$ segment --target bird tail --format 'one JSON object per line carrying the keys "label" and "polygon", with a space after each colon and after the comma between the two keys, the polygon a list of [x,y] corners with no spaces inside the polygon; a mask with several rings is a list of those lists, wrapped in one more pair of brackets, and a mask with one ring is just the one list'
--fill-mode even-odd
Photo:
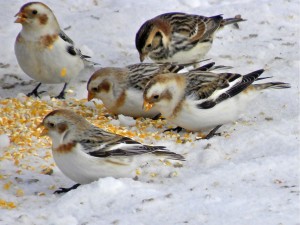
{"label": "bird tail", "polygon": [[[160,156],[166,159],[177,160],[181,161],[185,161],[185,158],[181,155],[170,151],[164,150],[157,150],[153,152],[152,153],[158,156]],[[159,147],[163,147],[161,146],[156,146]]]}
{"label": "bird tail", "polygon": [[253,84],[253,86],[254,86],[256,90],[261,90],[270,88],[277,89],[282,89],[291,88],[291,85],[289,83],[279,82],[270,82],[266,83],[258,84]]}
{"label": "bird tail", "polygon": [[265,71],[262,69],[255,71],[245,75],[242,77],[242,81],[235,85],[227,91],[227,94],[232,97],[238,94],[246,89],[256,80],[260,77],[259,76]]}
{"label": "bird tail", "polygon": [[[241,81],[237,83],[230,88],[224,93],[222,93],[213,100],[207,100],[196,106],[199,108],[204,109],[208,109],[213,107],[217,104],[225,100],[234,96],[247,89],[254,81],[258,79],[258,78],[264,71],[265,70],[261,69],[250,73],[243,76]],[[240,77],[241,77],[241,75],[237,74],[226,74],[228,79],[232,81]]]}
{"label": "bird tail", "polygon": [[247,21],[240,16],[242,15],[236,15],[235,17],[231,18],[227,18],[222,20],[220,28],[221,27],[223,27],[230,24],[235,24],[233,25],[237,28],[239,28],[238,24],[236,24],[240,22]]}
{"label": "bird tail", "polygon": [[83,55],[80,57],[83,59],[84,65],[88,67],[91,67],[96,66],[101,64],[94,62],[90,60],[87,59],[92,57],[84,55]]}

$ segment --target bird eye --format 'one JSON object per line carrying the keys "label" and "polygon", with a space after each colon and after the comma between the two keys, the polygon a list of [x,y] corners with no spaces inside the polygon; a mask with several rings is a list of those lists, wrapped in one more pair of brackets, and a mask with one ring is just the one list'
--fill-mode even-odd
{"label": "bird eye", "polygon": [[145,47],[150,48],[152,47],[152,46],[151,42],[150,44],[149,44]]}
{"label": "bird eye", "polygon": [[97,87],[93,87],[91,90],[93,91],[91,92],[97,92],[98,90],[98,88]]}
{"label": "bird eye", "polygon": [[159,99],[159,95],[155,95],[154,94],[153,99],[158,100]]}
{"label": "bird eye", "polygon": [[37,10],[32,10],[32,14],[36,15],[38,13]]}
{"label": "bird eye", "polygon": [[54,127],[54,123],[48,123],[48,125],[51,129],[52,128]]}

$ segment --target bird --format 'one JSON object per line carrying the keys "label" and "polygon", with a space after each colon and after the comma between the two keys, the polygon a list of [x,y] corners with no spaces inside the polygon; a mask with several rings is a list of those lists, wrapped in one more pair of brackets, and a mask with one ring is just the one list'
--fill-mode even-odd
{"label": "bird", "polygon": [[79,75],[79,74],[83,69],[97,64],[88,60],[89,56],[82,54],[80,50],[74,46],[74,42],[62,31],[58,22],[52,10],[46,5],[40,2],[30,2],[23,5],[15,16],[18,18],[14,22],[22,24],[22,28],[17,36],[14,47],[17,60],[20,67],[29,77],[39,82],[32,92],[28,93],[28,96],[39,96],[38,88],[43,84],[55,84],[64,83],[64,87],[60,93],[56,98],[63,99],[65,96],[65,90],[71,79]]}
{"label": "bird", "polygon": [[[94,99],[100,99],[109,112],[115,115],[122,114],[126,116],[130,116],[136,118],[140,117],[149,118],[155,118],[159,117],[159,112],[154,107],[148,111],[143,110],[143,91],[148,81],[158,74],[167,73],[176,73],[185,68],[185,65],[179,64],[163,63],[159,64],[155,63],[139,63],[121,67],[105,67],[98,70],[92,74],[87,84],[88,96],[88,101]],[[200,71],[208,71],[227,67],[223,66],[215,66],[214,62],[203,65],[195,70]]]}
{"label": "bird", "polygon": [[70,188],[63,188],[56,191],[56,193],[62,193],[76,188],[81,184],[88,184],[101,178],[108,177],[120,178],[127,177],[134,177],[136,169],[143,165],[159,159],[176,160],[183,161],[186,159],[181,155],[168,150],[165,146],[154,146],[146,145],[127,137],[108,132],[93,125],[80,115],[68,109],[56,109],[46,115],[39,126],[44,128],[41,133],[42,136],[47,135],[52,139],[52,152],[55,163],[62,172],[64,174],[72,180],[77,183]]}
{"label": "bird", "polygon": [[169,73],[157,75],[146,84],[143,95],[144,99],[144,109],[147,110],[154,106],[161,114],[168,121],[188,131],[196,132],[210,129],[215,127],[214,131],[224,124],[235,121],[241,112],[246,108],[247,104],[252,100],[262,91],[269,88],[278,89],[290,88],[290,84],[282,82],[252,83],[256,81],[269,78],[271,77],[258,78],[265,71],[261,69],[245,75],[241,75],[236,73],[222,73],[202,72],[202,74],[191,72],[187,74],[175,74]]}
{"label": "bird", "polygon": [[223,19],[223,15],[219,15],[208,17],[178,12],[171,12],[156,16],[156,17],[146,21],[139,29],[136,35],[135,41],[136,49],[138,50],[141,62],[143,62],[146,57],[148,57],[155,62],[169,62],[182,64],[187,63],[195,63],[204,57],[210,49],[212,45],[215,33],[226,25],[233,24],[244,21],[239,14],[233,18]]}

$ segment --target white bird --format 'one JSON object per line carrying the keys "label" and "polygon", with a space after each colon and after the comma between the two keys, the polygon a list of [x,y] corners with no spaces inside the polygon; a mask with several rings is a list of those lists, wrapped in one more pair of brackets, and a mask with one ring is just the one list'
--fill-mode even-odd
{"label": "white bird", "polygon": [[64,192],[77,187],[81,184],[86,184],[104,177],[113,177],[115,178],[130,177],[134,178],[136,169],[143,165],[147,164],[154,160],[163,159],[180,160],[184,160],[183,156],[170,151],[163,146],[154,146],[144,145],[127,137],[105,131],[91,124],[86,120],[72,111],[60,109],[62,110],[55,110],[46,115],[41,124],[44,128],[42,135],[48,135],[52,140],[52,151],[55,163],[62,172],[68,177],[79,184],[75,185],[69,189],[62,189],[57,191],[57,193]]}
{"label": "white bird", "polygon": [[57,98],[64,98],[65,91],[67,84],[83,70],[87,66],[94,64],[86,59],[90,56],[83,55],[79,49],[74,47],[74,43],[61,29],[55,16],[49,7],[43,3],[39,2],[29,2],[21,7],[20,11],[16,15],[15,23],[20,23],[22,26],[22,30],[18,35],[15,42],[15,53],[18,62],[23,71],[29,76],[40,83],[36,87],[28,96],[34,95],[38,97],[38,89],[42,83],[51,84],[65,83],[63,89]]}
{"label": "white bird", "polygon": [[244,75],[229,73],[223,73],[217,74],[209,72],[203,72],[202,74],[191,72],[185,75],[179,74],[164,74],[158,75],[148,82],[144,91],[144,106],[146,110],[154,106],[158,109],[161,114],[169,121],[178,126],[190,131],[200,131],[221,125],[236,120],[240,114],[254,97],[261,91],[268,88],[277,88],[275,89],[289,88],[290,84],[279,82],[273,82],[258,84],[251,84],[255,81],[260,79],[259,77],[265,70],[258,70],[251,73]]}

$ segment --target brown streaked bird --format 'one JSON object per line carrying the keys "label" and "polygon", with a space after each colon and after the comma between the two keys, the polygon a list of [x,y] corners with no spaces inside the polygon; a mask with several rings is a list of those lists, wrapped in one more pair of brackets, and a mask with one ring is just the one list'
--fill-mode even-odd
{"label": "brown streaked bird", "polygon": [[251,84],[255,81],[267,78],[258,78],[265,70],[258,70],[245,75],[230,73],[222,73],[218,74],[209,72],[204,72],[200,75],[192,72],[185,75],[179,74],[170,74],[172,73],[158,75],[148,82],[144,91],[144,109],[149,109],[153,106],[169,121],[174,124],[189,131],[201,131],[222,125],[226,123],[235,121],[252,99],[261,91],[269,88],[278,89],[288,88],[291,86],[287,83],[279,82],[272,82],[257,84]]}
{"label": "brown streaked bird", "polygon": [[135,44],[140,56],[141,63],[147,57],[148,57],[155,62],[168,62],[184,64],[185,63],[196,63],[204,57],[211,48],[215,32],[229,24],[237,24],[238,22],[245,21],[239,14],[233,18],[225,19],[220,15],[209,17],[176,12],[172,12],[170,13],[165,13],[147,21],[141,26],[136,35]]}
{"label": "brown streaked bird", "polygon": [[[122,114],[126,116],[130,116],[135,118],[140,117],[154,118],[160,113],[154,107],[148,111],[143,110],[143,91],[148,81],[158,74],[167,73],[176,73],[183,69],[184,65],[173,64],[167,63],[163,64],[147,63],[138,63],[121,68],[115,67],[110,67],[102,68],[95,72],[90,78],[87,85],[88,95],[88,99],[89,101],[95,98],[101,100],[110,113],[117,115]],[[214,63],[209,63],[196,69],[198,71],[206,71],[227,67],[221,66],[214,66]]]}
{"label": "brown streaked bird", "polygon": [[136,176],[136,171],[139,167],[157,160],[176,160],[183,161],[185,160],[183,156],[170,151],[165,146],[152,146],[142,144],[130,138],[105,131],[89,123],[86,119],[70,110],[60,109],[53,111],[46,115],[41,124],[44,128],[42,135],[48,135],[52,140],[52,152],[54,160],[59,169],[69,178],[78,183],[70,188],[63,188],[55,192],[58,193],[66,192],[77,187],[81,184],[86,184],[97,180],[100,178],[108,177],[121,178],[125,177],[132,178]]}
{"label": "brown streaked bird", "polygon": [[29,2],[21,7],[20,11],[16,15],[15,23],[20,23],[22,26],[22,30],[18,35],[15,42],[15,54],[18,62],[22,70],[33,79],[39,82],[35,89],[27,96],[38,96],[38,89],[41,84],[55,84],[64,83],[63,89],[57,97],[58,98],[64,98],[66,88],[71,79],[79,75],[79,74],[86,66],[90,66],[96,64],[87,60],[90,56],[83,55],[79,49],[74,47],[73,41],[61,30],[57,20],[51,9],[43,3],[39,2]]}

